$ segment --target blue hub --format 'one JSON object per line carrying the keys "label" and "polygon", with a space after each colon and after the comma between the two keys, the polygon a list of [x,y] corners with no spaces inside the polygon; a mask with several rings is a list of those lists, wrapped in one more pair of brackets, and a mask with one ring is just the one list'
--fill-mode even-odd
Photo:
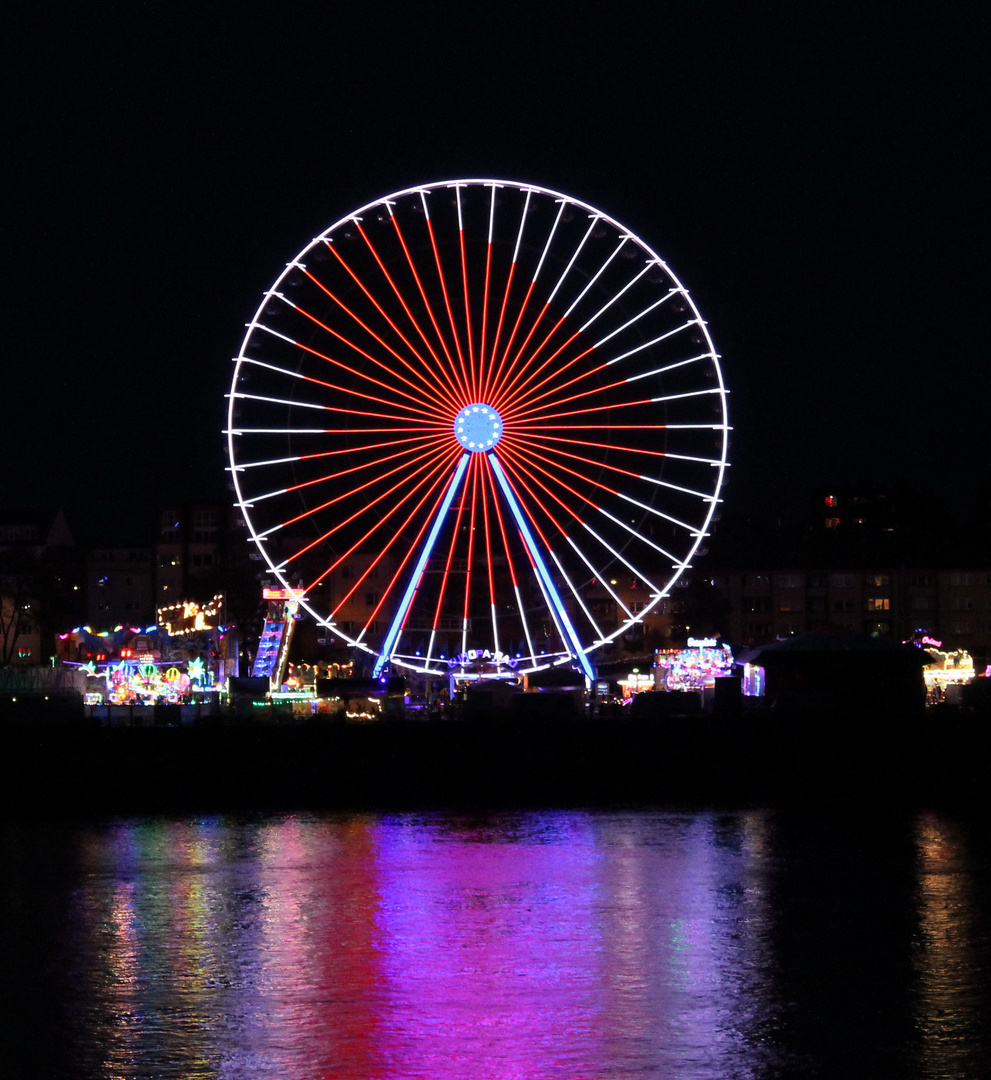
{"label": "blue hub", "polygon": [[475,403],[462,408],[457,415],[454,426],[454,432],[457,439],[464,448],[472,452],[484,452],[492,449],[500,440],[503,430],[502,418],[495,408],[483,403]]}

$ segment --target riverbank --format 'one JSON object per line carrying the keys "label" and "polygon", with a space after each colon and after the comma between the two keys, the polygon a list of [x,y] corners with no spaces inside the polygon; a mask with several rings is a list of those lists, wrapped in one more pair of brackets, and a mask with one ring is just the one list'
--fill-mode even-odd
{"label": "riverbank", "polygon": [[8,811],[102,814],[271,810],[419,809],[552,806],[691,805],[738,807],[829,800],[934,805],[961,802],[982,808],[987,801],[983,719],[962,714],[928,715],[905,722],[861,716],[825,717],[682,718],[657,723],[622,719],[516,723],[489,719],[444,722],[402,721],[358,724],[200,725],[181,727],[118,728],[72,725],[6,725],[2,733],[3,795]]}

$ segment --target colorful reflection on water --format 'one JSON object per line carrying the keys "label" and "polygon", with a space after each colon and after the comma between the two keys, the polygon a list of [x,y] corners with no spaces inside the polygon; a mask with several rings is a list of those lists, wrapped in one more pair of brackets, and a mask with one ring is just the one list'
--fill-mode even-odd
{"label": "colorful reflection on water", "polygon": [[[959,829],[932,813],[892,826],[895,842],[875,851],[844,824],[829,833],[756,811],[725,814],[547,812],[478,816],[287,816],[250,819],[138,819],[58,831],[58,854],[41,867],[32,856],[52,849],[52,829],[8,829],[5,915],[39,924],[9,950],[16,965],[41,964],[26,975],[18,1013],[27,1026],[7,1041],[22,1058],[45,1042],[33,1075],[117,1078],[340,1080],[608,1078],[825,1076],[841,1060],[848,1075],[882,1075],[886,1062],[907,1077],[966,1077],[988,1051],[982,1020],[989,1003],[987,900]],[[847,1022],[857,994],[832,968],[856,974],[862,962],[876,1003],[875,1026]],[[853,888],[864,916],[880,922],[847,931],[832,920],[837,900]]]}

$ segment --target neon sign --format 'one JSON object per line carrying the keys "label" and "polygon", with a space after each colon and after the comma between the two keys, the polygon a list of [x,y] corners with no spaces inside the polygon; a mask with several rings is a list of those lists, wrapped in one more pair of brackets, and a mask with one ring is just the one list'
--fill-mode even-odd
{"label": "neon sign", "polygon": [[305,596],[305,589],[277,588],[265,586],[262,591],[263,600],[293,600],[297,601],[302,600]]}
{"label": "neon sign", "polygon": [[447,661],[448,668],[452,669],[481,661],[497,666],[505,666],[515,670],[518,664],[518,659],[510,656],[498,650],[480,649],[472,649],[458,654]]}
{"label": "neon sign", "polygon": [[184,602],[158,609],[158,621],[170,637],[175,637],[214,629],[217,617],[220,613],[223,602],[223,594],[217,594],[206,604],[202,605],[192,601]]}

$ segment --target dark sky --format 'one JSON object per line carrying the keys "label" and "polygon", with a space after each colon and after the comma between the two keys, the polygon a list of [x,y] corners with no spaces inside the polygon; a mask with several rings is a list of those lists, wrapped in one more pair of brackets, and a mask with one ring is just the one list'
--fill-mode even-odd
{"label": "dark sky", "polygon": [[981,3],[561,3],[490,4],[166,3],[24,5],[5,21],[2,246],[4,331],[2,517],[28,503],[65,506],[75,520],[108,533],[170,499],[226,496],[223,400],[245,323],[275,275],[308,240],[355,207],[412,184],[462,176],[494,176],[538,183],[596,205],[637,232],[670,263],[707,317],[731,389],[732,469],[725,496],[731,508],[788,506],[814,485],[870,477],[940,488],[965,507],[991,475],[987,419],[987,8]]}

